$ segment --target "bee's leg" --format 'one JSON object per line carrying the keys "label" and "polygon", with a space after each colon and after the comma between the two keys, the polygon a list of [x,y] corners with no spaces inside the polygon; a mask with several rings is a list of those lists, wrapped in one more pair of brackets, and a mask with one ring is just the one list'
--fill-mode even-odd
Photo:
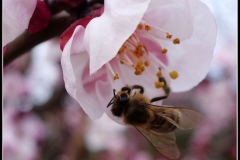
{"label": "bee's leg", "polygon": [[144,88],[141,86],[139,85],[135,85],[131,88],[134,89],[140,89],[140,93],[143,94],[144,92]]}
{"label": "bee's leg", "polygon": [[162,77],[160,77],[159,80],[159,82],[164,82],[165,86],[164,84],[163,89],[166,95],[165,96],[157,97],[154,98],[150,100],[151,103],[157,101],[164,99],[165,99],[170,95],[170,91],[171,91],[169,86],[167,85],[166,80]]}
{"label": "bee's leg", "polygon": [[123,91],[128,91],[128,94],[130,94],[131,90],[132,89],[128,87],[124,87],[120,90]]}

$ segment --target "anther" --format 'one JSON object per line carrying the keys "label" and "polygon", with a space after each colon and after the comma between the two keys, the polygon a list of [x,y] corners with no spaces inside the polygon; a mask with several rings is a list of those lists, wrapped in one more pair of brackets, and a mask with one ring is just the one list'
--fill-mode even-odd
{"label": "anther", "polygon": [[168,50],[165,48],[163,48],[161,52],[162,54],[166,54]]}
{"label": "anther", "polygon": [[169,73],[170,77],[173,79],[179,78],[177,77],[179,76],[177,71],[173,70],[173,71]]}
{"label": "anther", "polygon": [[114,77],[113,78],[114,80],[119,79],[119,78],[118,74],[115,73],[112,68],[109,62],[107,63],[106,64],[107,67]]}
{"label": "anther", "polygon": [[149,66],[150,64],[149,60],[145,61],[144,64],[145,66]]}
{"label": "anther", "polygon": [[163,82],[155,82],[155,87],[157,88],[161,88],[166,84]]}
{"label": "anther", "polygon": [[115,74],[114,79],[114,80],[119,79],[119,78],[118,74]]}
{"label": "anther", "polygon": [[124,44],[123,46],[120,46],[122,47],[118,50],[118,54],[123,54],[126,47]]}
{"label": "anther", "polygon": [[125,64],[124,63],[121,59],[120,62],[121,64]]}
{"label": "anther", "polygon": [[180,40],[181,39],[177,38],[173,40],[173,44],[180,44]]}
{"label": "anther", "polygon": [[143,25],[140,23],[137,28],[141,30],[142,28],[143,30]]}
{"label": "anther", "polygon": [[150,29],[151,31],[151,26],[150,26],[146,24],[145,25],[145,30],[149,31]]}
{"label": "anther", "polygon": [[172,35],[167,32],[166,33],[166,38],[171,39],[172,37]]}
{"label": "anther", "polygon": [[141,75],[143,73],[141,71],[137,70],[135,70],[134,74],[137,75]]}
{"label": "anther", "polygon": [[142,44],[139,43],[137,47],[135,48],[135,52],[137,56],[143,56],[144,53],[142,49],[143,48]]}
{"label": "anther", "polygon": [[136,65],[136,68],[141,68],[143,64],[143,62],[139,60]]}

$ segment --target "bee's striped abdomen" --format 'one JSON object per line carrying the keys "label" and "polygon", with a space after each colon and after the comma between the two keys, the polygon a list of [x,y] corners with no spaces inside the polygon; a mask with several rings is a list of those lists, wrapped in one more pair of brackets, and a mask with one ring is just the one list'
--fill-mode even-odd
{"label": "bee's striped abdomen", "polygon": [[[176,126],[170,122],[165,118],[163,116],[155,115],[154,121],[150,122],[151,126],[150,129],[157,131],[161,133],[168,133],[175,130],[178,127]],[[174,122],[178,123],[179,121],[179,117],[175,114],[179,114],[173,111],[175,110],[172,110],[171,113],[166,113],[164,112],[162,113],[166,115],[164,116],[171,118]],[[170,115],[167,115],[168,114]]]}

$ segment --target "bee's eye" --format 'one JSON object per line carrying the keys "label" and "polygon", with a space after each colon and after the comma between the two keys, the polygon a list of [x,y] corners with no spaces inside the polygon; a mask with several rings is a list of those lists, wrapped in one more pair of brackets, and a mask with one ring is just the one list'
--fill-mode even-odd
{"label": "bee's eye", "polygon": [[128,94],[124,93],[121,94],[119,99],[121,104],[125,104],[129,102],[129,98]]}

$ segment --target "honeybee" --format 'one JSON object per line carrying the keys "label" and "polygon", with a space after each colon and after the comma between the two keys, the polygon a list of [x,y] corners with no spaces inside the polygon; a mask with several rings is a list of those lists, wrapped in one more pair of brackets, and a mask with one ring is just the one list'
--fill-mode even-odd
{"label": "honeybee", "polygon": [[[152,99],[147,98],[144,94],[144,88],[139,85],[135,85],[131,87],[124,87],[116,94],[115,88],[113,91],[114,95],[112,99],[109,103],[107,107],[111,106],[111,110],[112,114],[118,117],[122,118],[125,124],[133,126],[162,154],[171,159],[175,159],[179,158],[180,154],[178,148],[176,144],[176,139],[173,131],[178,128],[184,130],[193,128],[200,124],[204,120],[203,116],[199,112],[186,108],[175,107],[167,106],[163,105],[159,106],[151,104],[153,102],[164,99],[168,97],[170,93],[170,89],[163,77],[159,77],[159,81],[164,83],[163,89],[166,95],[161,97],[157,97]],[[135,92],[132,94],[133,90],[139,90],[139,92]]]}

